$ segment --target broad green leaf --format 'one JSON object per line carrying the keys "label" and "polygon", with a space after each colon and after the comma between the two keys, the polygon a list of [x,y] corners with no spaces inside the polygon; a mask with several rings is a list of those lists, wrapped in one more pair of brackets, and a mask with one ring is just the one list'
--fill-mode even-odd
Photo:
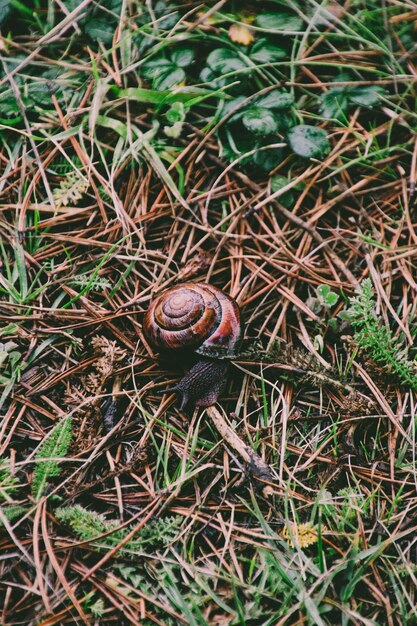
{"label": "broad green leaf", "polygon": [[11,9],[11,4],[10,0],[0,0],[0,26],[7,17]]}
{"label": "broad green leaf", "polygon": [[[245,154],[255,147],[253,135],[248,132],[239,132],[234,135],[228,127],[226,127],[226,133],[227,142],[222,143],[222,156],[231,161]],[[250,156],[239,161],[241,165],[251,160]]]}
{"label": "broad green leaf", "polygon": [[208,67],[204,67],[201,71],[199,76],[202,83],[209,82],[216,80],[216,74]]}
{"label": "broad green leaf", "polygon": [[323,284],[318,286],[316,291],[317,291],[318,296],[322,298],[323,299],[325,299],[330,292],[331,290],[330,286],[326,284]]}
{"label": "broad green leaf", "polygon": [[269,43],[264,42],[267,40],[261,40],[254,44],[249,55],[251,59],[257,63],[261,64],[266,63],[273,63],[282,60],[288,56],[287,50]]}
{"label": "broad green leaf", "polygon": [[252,160],[255,165],[260,168],[266,172],[269,172],[279,165],[282,160],[283,153],[282,148],[274,147],[269,149],[259,149],[255,154]]}
{"label": "broad green leaf", "polygon": [[163,58],[159,57],[159,58],[152,59],[147,62],[142,66],[141,71],[142,76],[147,79],[151,79],[156,78],[163,72],[171,71],[177,68],[170,60]]}
{"label": "broad green leaf", "polygon": [[298,125],[289,130],[287,137],[290,147],[298,155],[305,158],[321,158],[327,155],[330,151],[330,145],[326,131],[320,128],[306,125]]}
{"label": "broad green leaf", "polygon": [[109,17],[98,17],[94,16],[86,22],[84,29],[86,34],[94,41],[99,41],[107,45],[111,45],[117,23]]}
{"label": "broad green leaf", "polygon": [[158,21],[158,29],[166,30],[171,29],[175,26],[181,17],[180,13],[177,11],[175,6],[162,1],[158,1],[155,5],[153,11]]}
{"label": "broad green leaf", "polygon": [[247,67],[244,62],[240,59],[235,51],[227,48],[218,48],[210,53],[207,58],[207,65],[213,72],[222,74],[240,70]]}
{"label": "broad green leaf", "polygon": [[235,121],[241,117],[244,113],[244,109],[241,104],[246,100],[245,96],[240,96],[234,99],[224,102],[221,112],[224,117],[233,111],[237,112],[228,121]]}
{"label": "broad green leaf", "polygon": [[371,107],[377,105],[380,101],[380,96],[385,93],[382,87],[374,85],[360,87],[350,88],[348,94],[349,102],[356,105],[367,107]]}
{"label": "broad green leaf", "polygon": [[[274,175],[270,180],[270,184],[271,192],[275,193],[289,184],[290,180],[284,176],[278,175]],[[290,208],[294,205],[295,197],[292,189],[290,189],[277,198],[280,203],[286,208]]]}
{"label": "broad green leaf", "polygon": [[172,71],[168,71],[161,73],[162,74],[155,79],[155,87],[159,90],[163,91],[168,89],[184,81],[186,76],[184,70],[179,67]]}
{"label": "broad green leaf", "polygon": [[171,60],[179,67],[187,67],[193,62],[194,58],[194,50],[191,48],[185,48],[181,49],[175,50],[171,53]]}
{"label": "broad green leaf", "polygon": [[252,107],[246,111],[242,117],[242,121],[244,125],[248,130],[257,135],[264,136],[274,133],[277,129],[277,123],[273,114],[267,108],[257,106],[256,107]]}
{"label": "broad green leaf", "polygon": [[294,97],[291,93],[277,89],[276,89],[256,99],[256,105],[264,107],[270,109],[282,109],[290,107],[294,102]]}
{"label": "broad green leaf", "polygon": [[340,119],[347,111],[349,105],[347,91],[345,87],[336,87],[331,89],[327,92],[321,95],[320,100],[320,111],[322,116],[326,119]]}
{"label": "broad green leaf", "polygon": [[256,18],[256,25],[261,28],[273,31],[290,32],[294,32],[303,30],[303,22],[301,18],[291,13],[285,12],[284,11],[280,12],[274,11],[276,12],[261,12]]}
{"label": "broad green leaf", "polygon": [[291,128],[295,125],[296,119],[292,113],[286,110],[281,110],[276,116],[277,125],[279,133],[286,134],[289,130]]}

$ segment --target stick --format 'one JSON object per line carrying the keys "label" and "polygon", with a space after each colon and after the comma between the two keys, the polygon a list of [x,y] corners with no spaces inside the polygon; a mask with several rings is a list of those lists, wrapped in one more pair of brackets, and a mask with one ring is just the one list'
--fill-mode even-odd
{"label": "stick", "polygon": [[247,464],[251,473],[254,477],[263,481],[274,482],[274,476],[270,467],[255,453],[251,447],[244,443],[227,423],[219,411],[213,406],[207,408],[207,414],[217,430],[223,438],[237,453]]}

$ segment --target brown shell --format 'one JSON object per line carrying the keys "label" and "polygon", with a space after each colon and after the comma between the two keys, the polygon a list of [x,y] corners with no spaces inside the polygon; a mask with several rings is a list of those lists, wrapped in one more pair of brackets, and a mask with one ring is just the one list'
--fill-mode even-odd
{"label": "brown shell", "polygon": [[143,324],[143,331],[147,341],[156,349],[177,349],[186,348],[195,350],[199,353],[218,358],[226,356],[231,356],[235,353],[241,338],[241,330],[240,313],[237,303],[230,297],[214,286],[204,283],[195,283],[187,282],[171,288],[163,292],[152,301],[144,317]]}

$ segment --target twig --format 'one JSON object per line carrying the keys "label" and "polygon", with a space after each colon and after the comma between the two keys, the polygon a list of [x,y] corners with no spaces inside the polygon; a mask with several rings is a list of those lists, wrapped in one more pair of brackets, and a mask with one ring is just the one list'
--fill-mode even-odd
{"label": "twig", "polygon": [[252,475],[259,480],[271,482],[275,479],[272,469],[254,452],[252,448],[243,442],[228,424],[216,407],[207,407],[207,414],[215,427],[227,444],[231,446],[247,464]]}

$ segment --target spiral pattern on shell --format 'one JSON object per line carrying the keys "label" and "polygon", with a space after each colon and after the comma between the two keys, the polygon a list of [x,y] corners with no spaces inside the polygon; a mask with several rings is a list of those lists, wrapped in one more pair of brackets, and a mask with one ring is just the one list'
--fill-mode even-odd
{"label": "spiral pattern on shell", "polygon": [[173,287],[163,292],[152,301],[143,321],[143,330],[145,337],[152,346],[158,349],[180,349],[185,348],[192,349],[201,354],[220,358],[234,355],[240,342],[242,333],[239,307],[233,299],[214,286],[204,283],[194,283],[188,282]]}

